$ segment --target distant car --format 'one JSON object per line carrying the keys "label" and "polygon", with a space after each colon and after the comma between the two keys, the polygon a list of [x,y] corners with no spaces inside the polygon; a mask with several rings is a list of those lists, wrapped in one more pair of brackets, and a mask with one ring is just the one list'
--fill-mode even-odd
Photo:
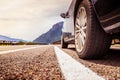
{"label": "distant car", "polygon": [[68,44],[74,43],[75,45],[76,50],[80,58],[87,59],[97,58],[101,58],[109,49],[111,44],[112,38],[113,40],[113,35],[117,36],[117,38],[120,38],[120,0],[72,0],[70,5],[69,10],[64,13],[61,13],[61,17],[65,18],[65,19],[62,31],[61,44],[62,48],[67,48],[68,46]]}

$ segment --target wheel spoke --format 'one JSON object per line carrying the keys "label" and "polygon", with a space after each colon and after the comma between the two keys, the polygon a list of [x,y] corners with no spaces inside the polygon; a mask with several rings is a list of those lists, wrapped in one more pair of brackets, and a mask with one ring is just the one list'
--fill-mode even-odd
{"label": "wheel spoke", "polygon": [[80,36],[82,46],[84,45],[85,39],[84,41],[84,37],[81,33]]}
{"label": "wheel spoke", "polygon": [[75,37],[75,39],[78,39],[79,33],[77,33]]}
{"label": "wheel spoke", "polygon": [[85,16],[84,18],[83,21],[83,25],[84,27],[87,23],[86,24],[87,20]]}
{"label": "wheel spoke", "polygon": [[76,45],[78,51],[81,47],[80,44],[81,46],[79,36],[78,39],[75,41],[77,42]]}
{"label": "wheel spoke", "polygon": [[79,37],[79,44],[80,50],[83,46],[82,40],[80,34]]}
{"label": "wheel spoke", "polygon": [[82,30],[81,31],[81,35],[84,37],[86,37],[86,33]]}
{"label": "wheel spoke", "polygon": [[85,27],[82,27],[82,30],[85,30],[86,29],[86,25]]}
{"label": "wheel spoke", "polygon": [[77,25],[80,27],[80,21],[78,17],[76,20]]}
{"label": "wheel spoke", "polygon": [[77,33],[78,33],[81,31],[79,30],[74,31]]}
{"label": "wheel spoke", "polygon": [[80,29],[80,26],[77,22],[75,28],[78,29]]}

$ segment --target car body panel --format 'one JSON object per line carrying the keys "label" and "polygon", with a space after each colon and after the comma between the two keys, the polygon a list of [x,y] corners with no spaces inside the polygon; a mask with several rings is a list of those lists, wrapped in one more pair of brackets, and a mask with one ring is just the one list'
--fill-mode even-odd
{"label": "car body panel", "polygon": [[[97,16],[99,21],[101,24],[101,25],[105,32],[110,33],[110,34],[113,33],[120,32],[120,0],[114,0],[116,1],[112,0],[89,0],[91,1]],[[75,19],[77,12],[77,8],[78,10],[79,5],[82,0],[72,0],[71,4],[67,12],[66,12],[69,17],[65,18],[65,19],[62,31],[66,33],[71,33],[71,36],[75,35],[74,34],[74,25]]]}
{"label": "car body panel", "polygon": [[104,30],[108,33],[112,33],[119,32],[120,30],[120,0],[96,0],[96,2],[92,0],[92,2],[95,8],[96,13],[101,24]]}
{"label": "car body panel", "polygon": [[70,17],[65,18],[63,26],[62,32],[67,33],[65,34],[71,33],[71,35],[74,35],[74,7],[76,3],[76,0],[72,0],[69,8],[67,12],[65,13],[68,15],[65,15]]}

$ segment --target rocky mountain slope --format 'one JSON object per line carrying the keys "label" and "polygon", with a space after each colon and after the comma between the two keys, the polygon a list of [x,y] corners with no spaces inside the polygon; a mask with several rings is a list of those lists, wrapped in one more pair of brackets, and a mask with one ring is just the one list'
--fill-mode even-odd
{"label": "rocky mountain slope", "polygon": [[53,26],[49,31],[41,35],[32,42],[35,42],[36,43],[49,44],[56,41],[60,40],[61,38],[62,31],[61,31],[63,26],[63,22],[58,22],[60,23],[57,23],[54,25]]}

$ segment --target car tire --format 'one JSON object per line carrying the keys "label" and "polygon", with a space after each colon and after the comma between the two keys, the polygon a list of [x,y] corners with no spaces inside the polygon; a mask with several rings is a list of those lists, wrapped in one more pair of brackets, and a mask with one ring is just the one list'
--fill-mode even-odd
{"label": "car tire", "polygon": [[87,59],[100,58],[109,50],[111,43],[111,38],[110,34],[105,33],[102,27],[101,26],[99,21],[97,17],[93,7],[90,1],[88,0],[83,0],[80,4],[78,9],[77,12],[76,18],[75,21],[75,44],[76,50],[80,58]]}
{"label": "car tire", "polygon": [[63,34],[61,37],[61,47],[64,48],[68,48],[68,42],[67,44],[64,40]]}

